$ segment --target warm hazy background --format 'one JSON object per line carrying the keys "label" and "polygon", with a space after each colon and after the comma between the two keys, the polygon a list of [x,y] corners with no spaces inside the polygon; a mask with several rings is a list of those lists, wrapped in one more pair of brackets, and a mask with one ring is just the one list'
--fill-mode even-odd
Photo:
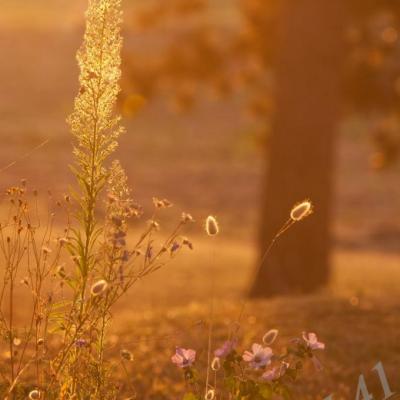
{"label": "warm hazy background", "polygon": [[[263,159],[262,151],[252,135],[254,120],[240,110],[236,97],[222,101],[200,101],[199,105],[186,114],[173,114],[163,101],[149,101],[134,119],[123,121],[129,132],[121,139],[118,155],[127,171],[138,201],[149,209],[152,196],[167,197],[177,207],[170,214],[175,218],[183,210],[191,212],[198,222],[211,213],[218,217],[222,230],[216,254],[216,265],[210,266],[209,245],[197,227],[192,234],[196,253],[145,282],[126,302],[145,309],[145,313],[131,317],[132,306],[123,313],[130,324],[151,325],[147,305],[152,304],[155,315],[171,319],[204,313],[199,304],[210,294],[206,278],[212,272],[216,278],[216,291],[221,302],[235,300],[227,309],[227,314],[236,312],[240,307],[239,297],[249,284],[255,260],[255,239],[257,234]],[[258,303],[248,311],[261,318],[261,322],[282,324],[286,335],[308,328],[318,329],[331,341],[338,357],[336,366],[330,370],[333,380],[329,387],[335,388],[335,380],[348,378],[350,387],[363,367],[369,370],[381,357],[398,384],[399,364],[395,362],[393,353],[399,345],[394,332],[400,322],[391,316],[398,314],[400,287],[400,163],[381,172],[370,168],[370,156],[374,152],[366,122],[362,118],[352,117],[343,122],[339,145],[335,203],[334,235],[335,245],[333,278],[330,287],[321,299],[297,299],[305,313],[301,319],[289,299],[275,300],[270,303]],[[67,166],[71,161],[71,140],[65,120],[70,111],[77,88],[78,70],[75,61],[75,53],[81,41],[83,30],[83,12],[86,5],[84,0],[0,0],[0,169],[14,161],[18,162],[1,172],[1,191],[25,177],[32,186],[44,191],[50,189],[57,194],[65,193],[73,182]],[[212,18],[234,27],[239,17],[228,1],[218,0]],[[335,348],[334,328],[341,335],[351,325],[358,329],[359,340],[339,339]],[[382,329],[393,336],[387,339],[385,348],[379,338]],[[45,140],[50,140],[46,145],[24,158],[25,154]],[[140,47],[141,37],[132,38],[126,32],[126,40]],[[130,13],[137,2],[125,1]],[[162,304],[169,306],[169,315],[163,315]],[[368,354],[361,348],[369,339]],[[352,372],[343,373],[344,363]],[[318,310],[315,323],[312,310]],[[350,346],[352,358],[345,352]],[[286,310],[283,317],[279,310]],[[182,309],[190,301],[192,305]]]}

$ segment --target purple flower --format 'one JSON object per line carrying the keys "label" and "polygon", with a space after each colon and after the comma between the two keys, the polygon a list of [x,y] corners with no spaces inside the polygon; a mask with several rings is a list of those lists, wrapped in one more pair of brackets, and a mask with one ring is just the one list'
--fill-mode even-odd
{"label": "purple flower", "polygon": [[252,346],[251,351],[245,351],[242,357],[245,362],[248,362],[251,367],[255,369],[258,369],[265,366],[270,364],[273,353],[271,348],[265,347],[259,344],[255,343]]}
{"label": "purple flower", "polygon": [[85,339],[77,339],[75,342],[75,346],[79,348],[81,348],[86,347],[88,343],[87,342]]}
{"label": "purple flower", "polygon": [[121,255],[121,260],[122,262],[126,262],[129,261],[130,256],[128,251],[124,250],[122,256]]}
{"label": "purple flower", "polygon": [[262,374],[261,379],[269,382],[279,378],[280,374],[280,372],[278,368],[277,367],[273,367]]}
{"label": "purple flower", "polygon": [[175,241],[172,245],[170,250],[171,254],[177,251],[180,247],[179,243]]}
{"label": "purple flower", "polygon": [[178,347],[176,349],[176,353],[171,357],[171,361],[180,368],[186,368],[192,366],[195,360],[196,355],[196,351],[192,349],[186,349]]}
{"label": "purple flower", "polygon": [[303,339],[306,343],[309,349],[310,348],[312,350],[321,350],[325,349],[325,344],[321,342],[319,342],[316,334],[314,333],[309,333],[303,332]]}
{"label": "purple flower", "polygon": [[275,367],[271,368],[263,373],[261,377],[261,379],[265,381],[269,381],[269,382],[277,379],[283,376],[289,368],[289,363],[285,362],[282,362],[279,367]]}
{"label": "purple flower", "polygon": [[147,260],[151,260],[153,256],[153,247],[150,245],[149,245],[146,251],[145,257]]}
{"label": "purple flower", "polygon": [[224,342],[222,346],[214,351],[214,355],[219,358],[224,358],[228,356],[229,354],[233,352],[237,344],[237,340],[233,339],[234,340],[228,340]]}

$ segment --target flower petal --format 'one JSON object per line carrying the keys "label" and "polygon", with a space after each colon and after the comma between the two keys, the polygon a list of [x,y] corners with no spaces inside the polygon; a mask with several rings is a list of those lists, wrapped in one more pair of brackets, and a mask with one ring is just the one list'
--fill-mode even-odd
{"label": "flower petal", "polygon": [[253,360],[254,358],[254,354],[248,351],[245,351],[242,357],[244,361],[249,362]]}
{"label": "flower petal", "polygon": [[257,343],[253,343],[252,347],[250,348],[252,348],[252,352],[255,354],[262,350],[262,345],[261,345]]}

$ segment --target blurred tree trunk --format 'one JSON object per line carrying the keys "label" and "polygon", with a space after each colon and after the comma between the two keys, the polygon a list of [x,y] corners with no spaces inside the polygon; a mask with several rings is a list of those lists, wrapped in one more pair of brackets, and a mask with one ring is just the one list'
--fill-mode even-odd
{"label": "blurred tree trunk", "polygon": [[345,53],[344,37],[345,17],[344,9],[345,0],[326,1],[318,0],[282,0],[278,24],[275,58],[276,84],[276,109],[269,151],[269,164],[266,177],[260,240],[262,254],[281,226],[288,218],[291,208],[296,202],[309,198],[315,204],[315,214],[296,224],[279,239],[256,275],[250,294],[254,297],[265,297],[282,294],[308,293],[327,283],[329,276],[329,260],[331,244],[330,225],[331,221],[335,145],[342,98],[342,66]]}

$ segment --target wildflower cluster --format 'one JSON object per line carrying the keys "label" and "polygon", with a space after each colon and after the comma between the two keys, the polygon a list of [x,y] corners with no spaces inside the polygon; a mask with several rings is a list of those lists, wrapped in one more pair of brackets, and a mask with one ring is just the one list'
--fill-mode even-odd
{"label": "wildflower cluster", "polygon": [[[40,214],[36,192],[31,193],[35,200],[29,204],[25,182],[6,191],[6,200],[10,205],[6,220],[0,222],[0,257],[5,268],[0,278],[0,338],[7,348],[6,360],[1,360],[0,375],[0,397],[10,399],[24,398],[37,399],[115,399],[120,395],[117,381],[110,376],[115,372],[105,356],[105,350],[109,341],[107,329],[112,320],[111,309],[136,282],[161,268],[184,247],[192,249],[194,244],[182,234],[182,229],[193,220],[190,214],[184,213],[174,229],[162,240],[155,236],[160,227],[157,221],[159,212],[173,205],[166,199],[153,199],[154,211],[150,220],[136,240],[128,241],[128,230],[134,218],[142,217],[142,208],[133,201],[126,174],[119,162],[109,160],[117,145],[117,140],[123,130],[115,107],[119,91],[121,39],[121,0],[90,0],[86,18],[86,30],[83,44],[77,56],[80,69],[80,88],[69,123],[75,140],[73,169],[79,188],[65,196],[63,201],[55,201],[44,220]],[[16,297],[31,298],[32,309],[27,324],[17,323]],[[61,210],[62,222],[58,221],[56,226],[67,226],[60,232],[54,232],[55,208]],[[134,356],[127,350],[121,350],[121,362],[130,361]]]}
{"label": "wildflower cluster", "polygon": [[290,398],[291,388],[303,367],[303,362],[310,359],[319,371],[321,365],[314,352],[325,348],[325,344],[319,341],[315,333],[303,333],[302,338],[296,338],[290,341],[289,345],[280,353],[269,347],[277,340],[278,332],[275,328],[265,334],[261,343],[253,343],[250,349],[243,352],[238,351],[238,338],[234,337],[226,341],[214,351],[214,358],[211,363],[211,368],[214,373],[214,383],[209,385],[203,390],[204,386],[201,382],[201,373],[195,368],[196,358],[196,350],[177,347],[171,360],[175,365],[183,370],[188,390],[185,395],[184,399],[191,400],[211,400],[227,398],[238,399],[267,400],[273,399],[279,396],[286,398]]}

